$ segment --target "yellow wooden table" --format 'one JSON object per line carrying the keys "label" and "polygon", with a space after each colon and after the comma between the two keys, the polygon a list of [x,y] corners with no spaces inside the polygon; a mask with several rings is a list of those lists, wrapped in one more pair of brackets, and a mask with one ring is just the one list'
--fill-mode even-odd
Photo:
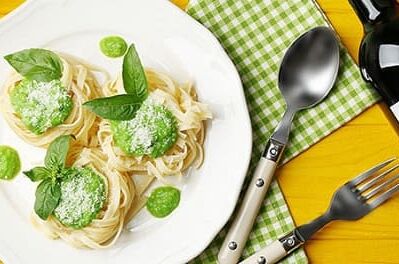
{"label": "yellow wooden table", "polygon": [[[384,107],[380,104],[371,108],[352,121],[281,168],[278,173],[278,178],[296,223],[301,224],[322,213],[327,206],[332,193],[339,186],[350,178],[374,164],[388,157],[399,155],[399,139],[394,125],[386,114]],[[351,223],[345,222],[336,223],[327,227],[305,246],[311,263],[355,264],[360,263],[399,263],[399,196],[360,221]],[[338,32],[341,38],[353,57],[357,59],[357,51],[362,35],[362,28],[351,8],[346,0],[317,0]],[[23,0],[0,0],[0,16],[6,14],[20,4]],[[181,8],[186,5],[187,0],[174,0]]]}

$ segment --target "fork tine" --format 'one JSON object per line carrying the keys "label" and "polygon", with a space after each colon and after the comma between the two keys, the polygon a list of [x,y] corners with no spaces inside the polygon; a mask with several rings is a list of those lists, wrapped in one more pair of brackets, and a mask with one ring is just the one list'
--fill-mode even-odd
{"label": "fork tine", "polygon": [[399,184],[396,184],[396,185],[392,187],[370,203],[371,208],[374,209],[380,205],[393,196],[393,195],[399,191]]}
{"label": "fork tine", "polygon": [[370,191],[364,198],[367,200],[371,198],[375,195],[380,191],[386,187],[387,187],[396,180],[399,179],[399,175],[395,175],[397,176],[392,177],[378,186],[377,186]]}
{"label": "fork tine", "polygon": [[364,185],[358,188],[358,189],[360,192],[364,192],[364,191],[369,189],[371,187],[379,180],[383,178],[390,173],[399,167],[399,164],[398,164],[387,170],[383,172],[382,173],[371,180]]}
{"label": "fork tine", "polygon": [[389,164],[395,160],[396,160],[396,156],[377,165],[365,172],[348,182],[354,185],[356,185],[362,182],[369,177],[373,175],[373,174]]}

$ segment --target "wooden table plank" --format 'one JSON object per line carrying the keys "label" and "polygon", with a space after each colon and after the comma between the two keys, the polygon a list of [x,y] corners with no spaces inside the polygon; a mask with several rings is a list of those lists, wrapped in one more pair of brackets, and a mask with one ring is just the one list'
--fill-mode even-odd
{"label": "wooden table plank", "polygon": [[[297,224],[303,223],[320,214],[327,208],[331,195],[336,188],[352,177],[363,171],[372,165],[388,157],[398,156],[399,144],[397,136],[387,121],[384,121],[384,115],[378,106],[370,109],[354,121],[342,128],[289,163],[280,170],[278,177],[295,220]],[[398,196],[362,220],[355,222],[340,222],[329,226],[321,232],[306,246],[306,250],[312,263],[399,263],[399,250],[392,250],[399,247],[399,212],[397,208],[399,204]]]}
{"label": "wooden table plank", "polygon": [[7,14],[14,9],[20,5],[24,0],[0,0],[0,17],[1,17]]}

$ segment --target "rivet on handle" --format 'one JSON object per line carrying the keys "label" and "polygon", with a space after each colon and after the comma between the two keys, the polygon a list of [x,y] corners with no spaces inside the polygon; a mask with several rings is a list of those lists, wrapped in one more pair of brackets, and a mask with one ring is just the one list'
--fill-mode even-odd
{"label": "rivet on handle", "polygon": [[288,238],[290,239],[287,239],[287,244],[290,246],[294,246],[295,244],[295,242],[292,238]]}
{"label": "rivet on handle", "polygon": [[228,245],[228,246],[230,250],[235,250],[237,247],[237,243],[233,241],[231,241]]}
{"label": "rivet on handle", "polygon": [[270,153],[272,156],[276,156],[278,153],[277,149],[273,148],[271,150],[270,148]]}
{"label": "rivet on handle", "polygon": [[260,256],[257,261],[258,264],[267,264],[266,258],[264,256]]}
{"label": "rivet on handle", "polygon": [[272,161],[278,162],[280,159],[284,150],[285,146],[285,144],[284,144],[272,139],[269,139],[269,140],[262,155],[265,158]]}
{"label": "rivet on handle", "polygon": [[258,187],[262,187],[264,184],[264,180],[260,178],[258,178],[256,182],[256,186]]}

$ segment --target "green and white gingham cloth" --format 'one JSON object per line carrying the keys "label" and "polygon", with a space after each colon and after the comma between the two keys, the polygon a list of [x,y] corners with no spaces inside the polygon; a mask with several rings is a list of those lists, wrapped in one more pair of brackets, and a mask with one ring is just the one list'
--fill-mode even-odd
{"label": "green and white gingham cloth", "polygon": [[[286,50],[294,40],[307,30],[320,25],[329,26],[328,22],[316,3],[310,0],[192,0],[188,8],[188,14],[197,20],[210,30],[219,40],[235,64],[242,79],[252,123],[254,144],[252,164],[248,174],[251,174],[267,140],[278,123],[285,109],[285,104],[277,86],[277,82],[279,65]],[[336,84],[328,98],[316,107],[299,113],[296,117],[293,126],[289,145],[285,153],[285,162],[306,149],[360,113],[369,106],[378,100],[378,96],[363,81],[356,65],[345,49],[342,48],[340,73]],[[279,236],[293,229],[294,224],[283,196],[278,184],[274,181],[259,215],[244,252],[243,257],[247,257],[271,242]],[[223,230],[206,250],[191,263],[215,263],[218,251],[227,230]],[[307,263],[306,256],[301,249],[281,263]]]}

